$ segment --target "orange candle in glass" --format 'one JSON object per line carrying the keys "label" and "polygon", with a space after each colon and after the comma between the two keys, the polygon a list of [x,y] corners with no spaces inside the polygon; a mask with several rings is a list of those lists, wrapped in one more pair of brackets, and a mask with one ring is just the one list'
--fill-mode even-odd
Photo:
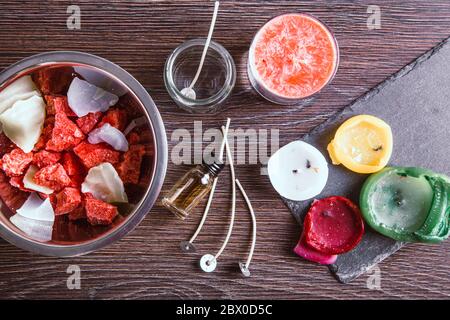
{"label": "orange candle in glass", "polygon": [[286,14],[275,17],[268,22],[259,30],[254,38],[249,51],[248,72],[250,81],[257,92],[270,101],[280,104],[295,104],[301,102],[310,101],[310,97],[319,91],[331,81],[337,70],[339,62],[339,51],[337,42],[330,30],[319,20],[307,14],[297,13],[299,14]]}

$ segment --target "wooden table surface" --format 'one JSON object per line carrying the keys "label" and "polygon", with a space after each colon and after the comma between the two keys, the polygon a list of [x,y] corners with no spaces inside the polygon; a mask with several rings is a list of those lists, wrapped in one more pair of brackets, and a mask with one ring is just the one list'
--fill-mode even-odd
{"label": "wooden table surface", "polygon": [[[159,108],[166,126],[170,152],[176,141],[170,141],[173,129],[182,128],[192,130],[194,120],[202,120],[204,129],[219,127],[227,117],[231,117],[233,128],[280,129],[280,145],[298,138],[396,71],[450,35],[450,4],[446,1],[222,1],[213,39],[226,47],[235,59],[238,75],[236,87],[223,112],[216,115],[188,115],[177,107],[166,92],[163,81],[163,66],[168,55],[177,45],[191,38],[204,37],[208,30],[213,4],[208,1],[77,1],[0,1],[0,69],[30,55],[51,50],[77,50],[99,55],[120,65],[136,77],[149,91]],[[411,244],[380,264],[381,290],[367,289],[368,275],[364,275],[348,285],[339,284],[326,268],[303,261],[291,252],[299,237],[300,228],[270,185],[268,178],[259,174],[259,165],[237,166],[237,173],[252,199],[258,218],[258,238],[254,259],[251,265],[252,278],[243,278],[237,269],[237,262],[245,258],[249,248],[251,225],[244,203],[239,198],[235,230],[215,272],[207,275],[198,269],[200,254],[217,251],[226,233],[229,215],[230,183],[221,184],[210,217],[198,239],[199,254],[187,255],[179,252],[179,241],[188,240],[200,220],[201,210],[184,222],[180,222],[158,205],[133,232],[109,247],[83,257],[63,258],[42,257],[27,253],[0,239],[0,298],[15,298],[148,299],[182,298],[186,299],[237,298],[264,299],[359,298],[450,298],[449,242],[438,245]],[[253,35],[266,20],[277,14],[300,11],[311,13],[326,22],[334,32],[340,46],[341,62],[333,83],[322,92],[314,104],[306,108],[277,106],[267,102],[253,92],[246,77],[246,55]],[[67,290],[67,266],[76,264],[81,267],[81,290]],[[75,3],[81,8],[81,30],[67,30],[67,7]],[[381,7],[381,29],[369,30],[366,25],[368,4],[375,4]],[[163,190],[167,190],[187,168],[170,164]]]}

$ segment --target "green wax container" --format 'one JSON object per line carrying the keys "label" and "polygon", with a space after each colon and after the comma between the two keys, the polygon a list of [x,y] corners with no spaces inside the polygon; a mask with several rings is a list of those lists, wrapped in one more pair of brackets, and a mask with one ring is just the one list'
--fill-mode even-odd
{"label": "green wax container", "polygon": [[366,222],[375,230],[384,235],[399,241],[435,243],[443,241],[449,236],[450,230],[449,226],[450,204],[450,180],[447,176],[438,174],[426,169],[418,168],[390,167],[372,175],[365,181],[360,196],[360,204],[361,212]]}

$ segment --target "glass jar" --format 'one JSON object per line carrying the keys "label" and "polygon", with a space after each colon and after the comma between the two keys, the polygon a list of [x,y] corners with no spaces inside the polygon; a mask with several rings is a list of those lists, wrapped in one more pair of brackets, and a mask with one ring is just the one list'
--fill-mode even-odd
{"label": "glass jar", "polygon": [[[313,100],[313,96],[331,82],[338,68],[339,62],[339,49],[336,39],[332,33],[323,23],[313,16],[301,13],[279,15],[271,19],[256,33],[249,50],[247,68],[248,77],[252,86],[263,98],[274,103],[284,105],[309,105]],[[330,58],[325,60],[324,56]],[[319,50],[326,50],[324,53]],[[300,33],[299,28],[303,28]]]}
{"label": "glass jar", "polygon": [[196,99],[190,98],[181,93],[181,89],[189,87],[197,71],[205,44],[206,39],[194,39],[185,42],[175,49],[168,58],[165,65],[164,74],[165,85],[168,92],[171,97],[179,107],[191,113],[211,113],[219,111],[222,104],[230,94],[236,82],[236,67],[233,59],[227,50],[219,44],[213,41],[210,42],[202,70],[198,79],[193,88],[196,94]]}

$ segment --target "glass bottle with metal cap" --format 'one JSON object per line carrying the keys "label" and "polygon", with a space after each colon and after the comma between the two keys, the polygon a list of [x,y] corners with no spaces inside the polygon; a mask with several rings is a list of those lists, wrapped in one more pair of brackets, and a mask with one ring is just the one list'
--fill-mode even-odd
{"label": "glass bottle with metal cap", "polygon": [[171,189],[162,200],[162,204],[180,219],[183,220],[187,217],[208,193],[212,187],[214,179],[220,173],[225,164],[216,162],[209,164],[204,162],[187,172]]}

